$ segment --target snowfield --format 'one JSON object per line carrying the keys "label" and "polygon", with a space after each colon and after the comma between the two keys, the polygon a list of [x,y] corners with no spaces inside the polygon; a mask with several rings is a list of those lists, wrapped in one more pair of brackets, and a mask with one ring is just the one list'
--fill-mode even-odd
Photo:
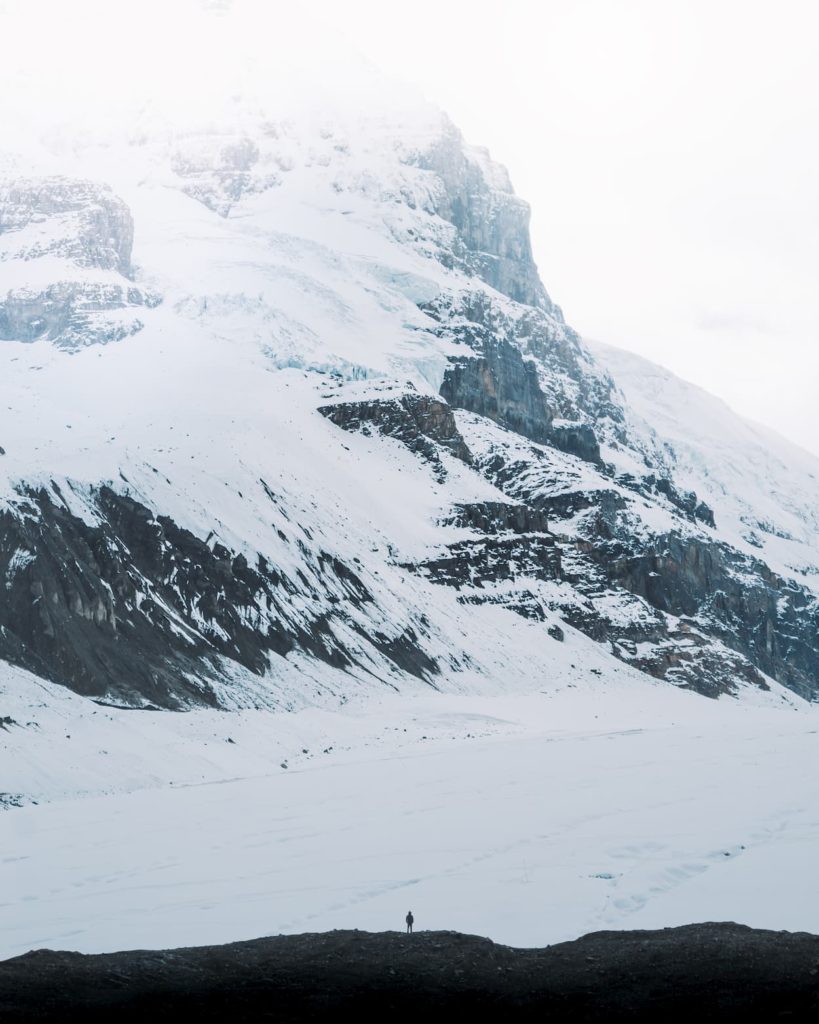
{"label": "snowfield", "polygon": [[27,706],[33,727],[22,722],[33,683],[12,671],[3,699],[20,723],[1,730],[0,772],[5,784],[29,782],[28,796],[41,801],[0,812],[3,926],[0,957],[42,947],[96,951],[217,943],[270,934],[355,927],[372,930],[399,928],[410,907],[421,929],[458,929],[512,945],[539,946],[603,928],[640,928],[725,918],[761,927],[819,931],[819,892],[809,883],[819,851],[819,717],[815,708],[774,685],[769,695],[749,689],[741,700],[710,701],[613,664],[587,639],[570,633],[553,675],[534,691],[491,696],[423,692],[351,701],[340,710],[161,713],[105,708],[40,682],[39,700]]}

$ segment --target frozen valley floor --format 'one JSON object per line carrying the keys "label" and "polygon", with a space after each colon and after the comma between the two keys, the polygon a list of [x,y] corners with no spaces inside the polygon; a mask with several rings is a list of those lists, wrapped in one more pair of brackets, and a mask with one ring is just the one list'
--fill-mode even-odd
{"label": "frozen valley floor", "polygon": [[[521,947],[541,947],[599,930],[659,928],[703,921],[734,921],[755,927],[819,932],[819,890],[814,883],[819,851],[819,716],[811,706],[773,694],[768,702],[712,701],[658,683],[581,689],[570,685],[532,694],[485,697],[436,694],[394,697],[333,711],[160,714],[104,710],[63,692],[33,710],[15,709],[16,722],[1,733],[4,780],[37,782],[29,794],[39,801],[0,812],[0,959],[40,948],[98,952],[195,946],[334,929],[399,929],[409,908],[420,930],[454,930]],[[38,715],[36,729],[24,729],[24,714]]]}

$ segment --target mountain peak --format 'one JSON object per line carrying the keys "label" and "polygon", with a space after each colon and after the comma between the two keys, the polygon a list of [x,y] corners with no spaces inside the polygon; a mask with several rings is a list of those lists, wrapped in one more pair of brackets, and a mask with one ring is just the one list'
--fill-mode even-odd
{"label": "mountain peak", "polygon": [[813,470],[781,470],[775,492],[759,495],[759,449],[726,413],[716,420],[727,450],[684,425],[697,396],[682,383],[669,390],[662,418],[619,364],[585,345],[544,290],[531,254],[528,207],[486,151],[468,145],[443,113],[354,61],[350,75],[328,76],[318,42],[303,67],[270,66],[269,47],[249,39],[256,56],[234,79],[229,60],[208,72],[217,48],[246,37],[245,7],[205,7],[179,21],[201,53],[171,104],[160,89],[179,41],[171,22],[151,89],[124,71],[103,101],[120,114],[77,133],[30,124],[27,148],[0,188],[0,360],[7,398],[0,412],[0,564],[8,596],[0,617],[0,656],[82,693],[128,705],[294,706],[312,699],[334,701],[351,688],[532,685],[568,642],[635,670],[702,693],[814,692],[816,667]]}

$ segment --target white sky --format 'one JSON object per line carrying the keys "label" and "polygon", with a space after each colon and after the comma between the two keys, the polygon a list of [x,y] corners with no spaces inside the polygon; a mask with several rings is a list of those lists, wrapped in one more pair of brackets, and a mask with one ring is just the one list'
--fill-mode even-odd
{"label": "white sky", "polygon": [[[389,73],[419,86],[450,113],[470,141],[487,146],[510,170],[516,190],[533,205],[533,244],[544,282],[572,325],[589,337],[635,350],[723,397],[739,412],[769,425],[819,454],[819,313],[814,295],[819,264],[819,95],[819,4],[802,0],[486,0],[411,0],[314,0],[300,7],[324,29],[322,47],[344,36]],[[126,78],[127,56],[151,69],[173,67],[176,78],[170,85],[187,103],[195,79],[196,37],[180,45],[195,0],[108,0],[0,0],[0,33],[4,38],[4,61],[29,70],[26,89],[5,87],[6,103],[35,108],[49,92],[38,87],[47,67],[77,79],[78,63],[93,63],[97,71],[89,87],[98,93],[100,77]],[[285,28],[296,0],[240,0],[259,12],[254,48],[276,67],[289,53]],[[230,0],[200,0],[201,6],[218,9]]]}

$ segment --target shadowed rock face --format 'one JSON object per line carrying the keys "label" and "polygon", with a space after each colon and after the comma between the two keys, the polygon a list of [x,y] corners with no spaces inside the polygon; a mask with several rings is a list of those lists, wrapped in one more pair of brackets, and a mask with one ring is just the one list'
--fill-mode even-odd
{"label": "shadowed rock face", "polygon": [[[540,280],[532,253],[529,232],[530,209],[528,204],[514,193],[505,168],[493,163],[485,150],[465,147],[460,131],[450,124],[437,142],[418,158],[419,165],[435,173],[439,181],[435,212],[455,227],[460,245],[456,245],[453,255],[462,268],[518,302],[544,309],[562,321],[562,313],[549,297]],[[494,188],[487,188],[485,172],[492,176]]]}
{"label": "shadowed rock face", "polygon": [[509,531],[516,534],[537,533],[544,533],[548,531],[548,524],[546,516],[542,510],[530,508],[524,505],[517,505],[486,501],[485,502],[455,505],[444,521],[447,525],[451,525],[479,530],[487,534],[497,534]]}
{"label": "shadowed rock face", "polygon": [[[218,705],[210,682],[225,677],[223,658],[258,676],[266,671],[272,658],[298,650],[337,668],[349,667],[358,655],[336,639],[332,622],[348,608],[372,604],[373,597],[355,571],[330,553],[303,548],[303,571],[288,577],[260,556],[255,565],[220,544],[210,544],[129,497],[104,486],[93,497],[96,523],[90,525],[69,510],[55,484],[53,492],[43,490],[23,495],[18,513],[0,512],[0,576],[5,582],[4,600],[0,603],[0,657],[89,696],[173,709],[193,705]],[[354,624],[362,643],[402,670],[428,680],[438,672],[437,664],[423,651],[421,618],[415,627],[388,636],[375,629],[366,633]],[[294,616],[291,604],[303,605],[305,595],[313,602],[308,616]]]}
{"label": "shadowed rock face", "polygon": [[600,463],[600,448],[592,427],[587,423],[555,424],[546,396],[541,389],[535,364],[524,361],[518,349],[507,343],[496,343],[485,347],[481,358],[453,360],[445,374],[441,389],[442,396],[456,408],[466,410],[488,418],[504,427],[539,443],[550,444],[559,449],[589,462]]}
{"label": "shadowed rock face", "polygon": [[441,389],[442,396],[454,407],[464,409],[488,418],[535,441],[546,443],[550,439],[553,414],[539,385],[537,371],[533,363],[523,361],[518,349],[507,343],[485,345],[481,358],[470,358],[455,362],[447,369]]}
{"label": "shadowed rock face", "polygon": [[[532,462],[511,463],[498,454],[475,464],[510,497],[541,510],[549,517],[551,530],[561,542],[563,577],[590,602],[563,606],[565,620],[601,642],[609,641],[613,653],[646,672],[712,696],[732,690],[731,676],[765,687],[762,671],[808,699],[815,690],[819,664],[817,607],[810,592],[772,572],[764,563],[741,553],[703,532],[697,537],[681,532],[648,534],[634,529],[628,496],[614,487],[544,494],[526,480],[538,482],[531,470],[541,456],[533,449]],[[674,487],[657,488],[653,476],[634,490],[637,495],[662,493],[687,522],[711,526],[712,511],[692,494],[683,497]],[[606,596],[618,596],[622,606],[625,595],[634,595],[647,609],[630,627],[606,617]],[[580,522],[579,536],[570,542],[560,534],[566,521]],[[659,645],[652,653],[634,646],[647,641]],[[665,614],[680,618],[679,624],[669,627]],[[710,640],[719,641],[721,648],[709,647]],[[597,598],[602,598],[601,611],[594,605]]]}
{"label": "shadowed rock face", "polygon": [[[561,575],[560,551],[555,544],[554,538],[543,533],[520,536],[513,534],[502,537],[495,536],[454,543],[448,546],[445,554],[407,567],[422,574],[432,581],[459,589],[466,585],[479,590],[488,584],[504,581],[510,576],[510,566],[515,566],[515,576],[533,579],[559,579]],[[474,594],[472,603],[479,603],[479,594]]]}
{"label": "shadowed rock face", "polygon": [[348,931],[277,937],[224,946],[97,955],[38,951],[0,964],[0,1018],[12,1022],[178,1021],[223,1022],[337,1020],[341,1017],[362,1022],[484,1020],[548,1021],[552,1024],[702,1021],[815,1021],[819,1006],[819,937],[810,934],[763,931],[728,923],[695,925],[659,931],[601,932],[543,949],[512,949],[481,938],[451,932],[379,933]]}
{"label": "shadowed rock face", "polygon": [[798,586],[779,577],[762,563],[731,550],[728,546],[674,535],[656,538],[645,550],[632,545],[604,544],[590,546],[589,553],[605,570],[611,582],[643,597],[655,608],[695,620],[699,628],[719,637],[729,647],[741,653],[762,670],[809,700],[816,687],[817,658],[816,641],[819,631],[819,610],[811,595]]}
{"label": "shadowed rock face", "polygon": [[435,334],[462,347],[465,355],[452,361],[460,362],[462,358],[484,357],[493,346],[510,346],[537,371],[537,380],[552,416],[563,420],[590,423],[604,419],[617,431],[622,429],[624,410],[612,379],[598,368],[584,348],[578,335],[559,318],[545,309],[502,301],[488,292],[476,290],[454,294],[443,293],[435,299],[420,306],[434,324]]}
{"label": "shadowed rock face", "polygon": [[431,397],[410,393],[391,399],[375,399],[367,401],[342,403],[321,407],[318,411],[337,426],[347,430],[369,433],[374,429],[385,435],[399,440],[415,453],[434,465],[439,480],[445,479],[446,472],[441,462],[437,444],[468,465],[472,460],[471,454],[457,427],[451,407],[446,403]]}
{"label": "shadowed rock face", "polygon": [[603,415],[613,424],[622,420],[622,411],[612,398],[612,382],[603,375],[589,372],[577,335],[556,316],[542,308],[504,307],[486,294],[474,293],[454,299],[444,296],[421,307],[437,325],[435,332],[442,338],[464,348],[464,356],[450,358],[440,390],[442,395],[454,408],[471,411],[539,443],[548,444],[593,463],[601,463],[599,444],[592,423]]}

